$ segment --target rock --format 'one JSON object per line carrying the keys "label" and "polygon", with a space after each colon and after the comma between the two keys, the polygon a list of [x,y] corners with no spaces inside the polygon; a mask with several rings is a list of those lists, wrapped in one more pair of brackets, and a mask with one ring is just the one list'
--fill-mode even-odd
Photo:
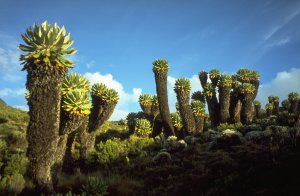
{"label": "rock", "polygon": [[229,129],[225,129],[227,130],[221,131],[219,136],[215,138],[209,146],[211,147],[208,147],[212,149],[217,148],[227,148],[232,146],[241,144],[242,142],[242,134],[235,130]]}
{"label": "rock", "polygon": [[244,138],[248,141],[251,141],[255,143],[262,143],[265,138],[265,133],[262,131],[251,131],[247,133]]}
{"label": "rock", "polygon": [[203,140],[201,138],[192,136],[186,136],[183,141],[185,141],[186,144],[192,145],[198,142],[201,142]]}
{"label": "rock", "polygon": [[152,161],[155,163],[168,163],[172,161],[172,159],[170,153],[166,152],[160,152],[154,157],[153,157]]}
{"label": "rock", "polygon": [[187,146],[186,142],[184,140],[180,140],[178,141],[176,136],[171,136],[166,139],[168,140],[165,140],[163,144],[163,148],[166,149],[167,152],[175,152],[180,151],[186,148]]}

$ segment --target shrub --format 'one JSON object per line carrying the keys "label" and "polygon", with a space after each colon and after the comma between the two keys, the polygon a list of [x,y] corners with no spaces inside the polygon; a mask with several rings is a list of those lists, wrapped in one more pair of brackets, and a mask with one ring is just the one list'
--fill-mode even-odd
{"label": "shrub", "polygon": [[135,125],[135,134],[138,136],[144,137],[148,137],[151,133],[151,125],[149,121],[145,119],[137,119]]}
{"label": "shrub", "polygon": [[223,131],[228,129],[241,130],[243,128],[243,124],[241,123],[235,123],[231,124],[225,123],[221,123],[217,128],[218,131]]}
{"label": "shrub", "polygon": [[108,187],[106,183],[101,178],[97,177],[89,177],[87,182],[86,184],[82,186],[82,195],[87,196],[97,195],[99,196],[106,195],[108,194],[107,189]]}
{"label": "shrub", "polygon": [[96,160],[98,163],[105,164],[113,161],[121,157],[122,156],[126,155],[126,147],[124,143],[118,138],[112,138],[114,139],[109,139],[105,142],[100,142],[96,147]]}
{"label": "shrub", "polygon": [[12,175],[16,173],[20,173],[18,174],[23,175],[25,174],[28,163],[28,160],[26,156],[21,154],[13,154],[9,159],[8,163],[7,164],[4,169],[4,175]]}
{"label": "shrub", "polygon": [[0,182],[0,193],[4,195],[18,195],[23,189],[25,185],[25,181],[22,175],[18,173],[14,173],[13,175],[6,176],[1,179]]}

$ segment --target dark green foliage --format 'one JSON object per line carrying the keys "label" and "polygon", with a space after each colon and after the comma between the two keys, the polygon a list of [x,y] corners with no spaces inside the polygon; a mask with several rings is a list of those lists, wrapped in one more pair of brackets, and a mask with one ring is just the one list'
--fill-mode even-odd
{"label": "dark green foliage", "polygon": [[165,134],[167,136],[174,135],[174,129],[172,125],[170,114],[169,105],[168,106],[167,86],[167,74],[169,67],[169,65],[167,61],[163,59],[159,59],[153,62],[153,71],[155,76],[156,90],[157,95],[159,104],[159,108],[162,124],[164,128]]}
{"label": "dark green foliage", "polygon": [[260,119],[260,117],[261,103],[257,100],[256,99],[253,103],[255,111],[255,117],[256,119]]}
{"label": "dark green foliage", "polygon": [[151,133],[152,128],[150,122],[148,120],[144,119],[136,119],[135,128],[135,133],[137,136],[144,137],[148,137]]}
{"label": "dark green foliage", "polygon": [[107,190],[108,186],[107,186],[106,182],[104,182],[101,178],[97,177],[96,177],[90,176],[92,177],[89,177],[86,184],[82,186],[81,192],[82,190],[82,195],[90,196],[94,195],[103,196],[108,194]]}
{"label": "dark green foliage", "polygon": [[211,69],[209,73],[209,77],[211,81],[214,88],[216,88],[218,84],[218,82],[220,78],[220,71],[217,69]]}
{"label": "dark green foliage", "polygon": [[194,91],[196,92],[192,93],[191,99],[198,100],[204,102],[205,102],[205,95],[200,91]]}

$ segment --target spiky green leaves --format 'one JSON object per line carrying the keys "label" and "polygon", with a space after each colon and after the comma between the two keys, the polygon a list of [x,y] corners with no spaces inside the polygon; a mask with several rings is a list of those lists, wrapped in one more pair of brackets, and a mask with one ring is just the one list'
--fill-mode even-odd
{"label": "spiky green leaves", "polygon": [[117,91],[113,89],[109,88],[110,89],[105,89],[103,92],[103,94],[101,98],[102,100],[103,101],[107,103],[117,103],[119,99],[119,96]]}
{"label": "spiky green leaves", "polygon": [[207,85],[205,85],[204,90],[203,92],[206,97],[212,97],[215,92],[215,89],[211,83],[207,83]]}
{"label": "spiky green leaves", "polygon": [[255,92],[255,86],[249,83],[244,83],[240,85],[239,88],[239,92],[244,95],[249,94],[254,94]]}
{"label": "spiky green leaves", "polygon": [[59,70],[64,73],[67,72],[67,68],[72,68],[74,63],[63,56],[67,55],[71,55],[77,52],[74,48],[68,49],[73,43],[74,41],[70,39],[70,33],[66,34],[66,31],[64,27],[60,28],[56,23],[52,26],[46,21],[39,26],[34,23],[33,28],[29,27],[24,35],[21,35],[26,45],[20,44],[18,48],[23,51],[28,53],[24,55],[21,55],[20,60],[24,61],[24,66],[23,70],[27,69],[30,66],[47,66],[44,68],[54,69]]}
{"label": "spiky green leaves", "polygon": [[212,79],[219,78],[220,76],[220,71],[217,69],[211,69],[209,73],[209,78]]}
{"label": "spiky green leaves", "polygon": [[291,102],[299,100],[299,94],[296,92],[292,92],[288,94],[288,100]]}
{"label": "spiky green leaves", "polygon": [[191,89],[191,85],[189,79],[185,78],[181,78],[177,79],[175,83],[174,90],[177,93],[189,93]]}
{"label": "spiky green leaves", "polygon": [[204,94],[200,91],[196,91],[192,94],[191,98],[195,100],[199,100],[200,101],[205,102],[205,98]]}
{"label": "spiky green leaves", "polygon": [[83,116],[90,114],[91,104],[90,105],[89,86],[89,81],[83,76],[79,74],[75,73],[68,74],[70,75],[65,76],[62,87],[62,109],[72,115]]}
{"label": "spiky green leaves", "polygon": [[66,93],[63,98],[62,107],[64,110],[73,115],[82,116],[84,116],[90,114],[91,105],[90,102],[90,98],[89,93],[78,90],[74,90]]}
{"label": "spiky green leaves", "polygon": [[151,125],[149,121],[145,119],[137,119],[135,125],[135,133],[137,136],[146,137],[150,135],[151,133]]}
{"label": "spiky green leaves", "polygon": [[268,99],[269,103],[279,103],[279,97],[277,96],[269,96]]}
{"label": "spiky green leaves", "polygon": [[183,127],[182,120],[180,115],[179,112],[175,112],[170,114],[173,126],[179,129]]}
{"label": "spiky green leaves", "polygon": [[273,105],[272,103],[268,103],[265,105],[265,109],[268,110],[272,110],[274,106]]}
{"label": "spiky green leaves", "polygon": [[100,97],[103,102],[110,103],[117,103],[119,99],[119,96],[117,91],[113,89],[107,87],[105,84],[101,83],[97,83],[92,86],[91,94],[94,96],[96,96]]}
{"label": "spiky green leaves", "polygon": [[204,117],[205,115],[205,103],[201,101],[197,100],[193,100],[191,103],[191,105],[192,111],[195,116],[200,116]]}
{"label": "spiky green leaves", "polygon": [[159,103],[157,95],[153,95],[152,98],[151,103],[152,101],[152,106],[159,106]]}
{"label": "spiky green leaves", "polygon": [[152,106],[152,96],[149,94],[142,94],[141,96],[140,94],[139,101],[140,105],[145,106]]}
{"label": "spiky green leaves", "polygon": [[257,100],[256,99],[253,103],[254,106],[257,107],[261,107],[261,103]]}
{"label": "spiky green leaves", "polygon": [[220,77],[218,85],[219,85],[219,87],[227,88],[231,88],[232,86],[232,78],[231,76],[226,74],[222,74]]}
{"label": "spiky green leaves", "polygon": [[72,74],[67,75],[64,79],[62,87],[62,91],[61,89],[63,95],[70,91],[71,91],[75,89],[80,90],[84,92],[88,92],[89,90],[90,82],[83,76],[79,74],[75,73],[70,73]]}
{"label": "spiky green leaves", "polygon": [[238,80],[243,83],[250,83],[257,82],[259,79],[259,75],[257,71],[247,69],[243,68],[242,68],[240,69],[239,69],[237,73],[238,77]]}
{"label": "spiky green leaves", "polygon": [[163,59],[158,59],[154,61],[153,64],[153,71],[154,73],[165,74],[168,72],[169,68],[169,64],[167,60]]}
{"label": "spiky green leaves", "polygon": [[104,84],[100,83],[97,83],[93,85],[91,90],[91,94],[95,96],[99,96],[99,97],[103,95],[103,93],[107,88],[108,87]]}

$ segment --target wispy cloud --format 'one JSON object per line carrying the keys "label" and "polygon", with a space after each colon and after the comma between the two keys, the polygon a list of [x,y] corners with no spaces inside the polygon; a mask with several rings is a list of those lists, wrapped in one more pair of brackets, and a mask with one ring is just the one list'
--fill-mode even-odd
{"label": "wispy cloud", "polygon": [[4,89],[0,89],[0,97],[12,97],[25,96],[25,88],[16,89],[6,88],[2,88]]}

